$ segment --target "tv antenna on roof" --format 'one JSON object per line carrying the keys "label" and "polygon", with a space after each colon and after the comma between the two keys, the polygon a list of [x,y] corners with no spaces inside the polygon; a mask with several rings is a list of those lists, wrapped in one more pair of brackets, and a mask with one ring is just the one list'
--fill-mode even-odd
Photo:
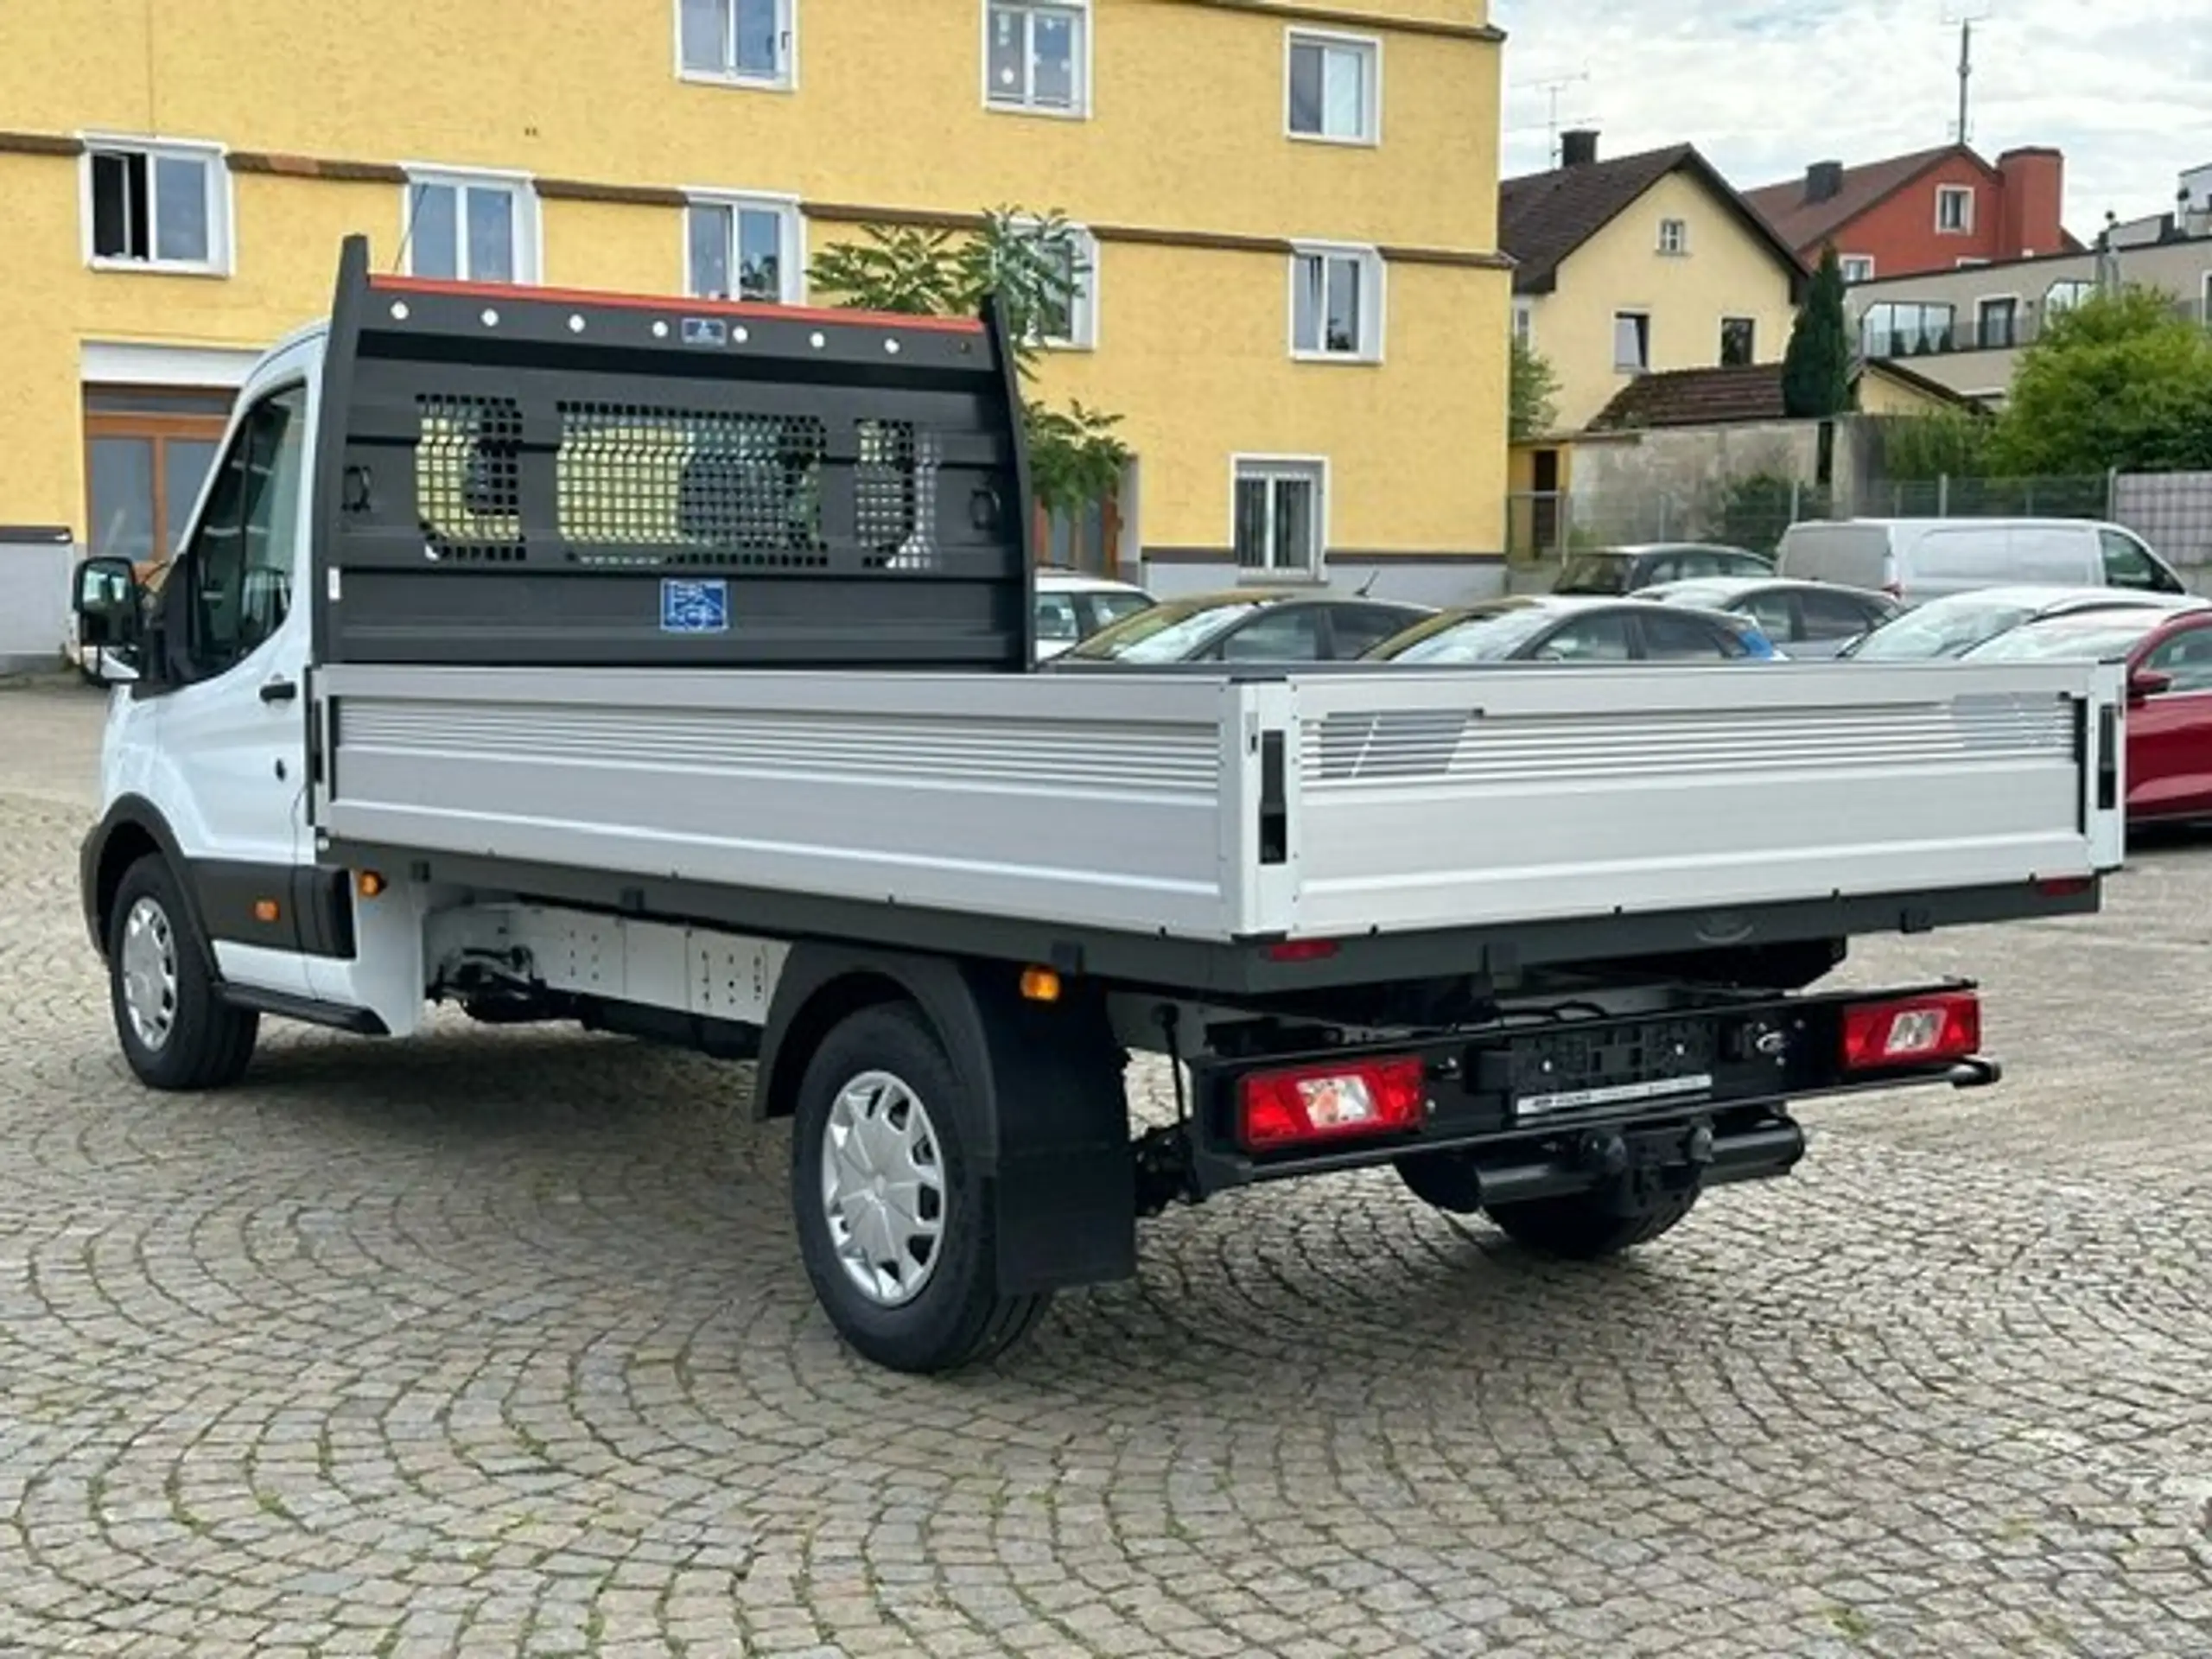
{"label": "tv antenna on roof", "polygon": [[[1579,72],[1529,83],[1529,89],[1547,96],[1548,115],[1545,124],[1548,137],[1548,168],[1557,168],[1560,163],[1560,95],[1567,87],[1588,81],[1591,74],[1586,67]],[[1529,130],[1534,123],[1508,130],[1515,132]]]}
{"label": "tv antenna on roof", "polygon": [[1960,56],[1957,68],[1958,89],[1958,113],[1954,135],[1956,143],[1964,146],[1971,142],[1970,110],[1970,87],[1973,71],[1972,51],[1974,24],[1986,21],[1991,15],[1990,6],[1953,0],[1944,7],[1942,16],[1946,24],[1957,23],[1960,32]]}

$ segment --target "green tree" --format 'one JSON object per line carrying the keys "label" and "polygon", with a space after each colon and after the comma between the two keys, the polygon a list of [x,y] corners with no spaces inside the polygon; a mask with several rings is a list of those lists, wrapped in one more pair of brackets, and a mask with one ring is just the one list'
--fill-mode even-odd
{"label": "green tree", "polygon": [[[810,266],[810,287],[841,306],[910,315],[973,315],[990,296],[1001,309],[1024,388],[1034,377],[1041,341],[1066,330],[1087,268],[1063,213],[1029,216],[1002,207],[988,212],[972,232],[866,226],[861,239],[823,249]],[[1033,497],[1050,512],[1076,512],[1112,495],[1130,459],[1130,451],[1114,434],[1122,416],[1073,402],[1063,411],[1024,393],[1023,411]]]}
{"label": "green tree", "polygon": [[1793,418],[1825,420],[1848,410],[1851,404],[1850,371],[1852,354],[1844,304],[1844,284],[1836,250],[1827,246],[1796,315],[1783,363],[1783,395],[1786,415]]}
{"label": "green tree", "polygon": [[1511,340],[1510,388],[1509,437],[1515,442],[1549,434],[1557,420],[1556,400],[1560,380],[1552,365],[1517,334]]}
{"label": "green tree", "polygon": [[1986,414],[1964,410],[1948,410],[1923,414],[1885,417],[1879,421],[1882,474],[1891,480],[1923,483],[1947,476],[1956,478],[1974,476],[1986,472],[1996,424]]}
{"label": "green tree", "polygon": [[2094,296],[2047,318],[2043,334],[2023,356],[1990,449],[1997,470],[2014,475],[2082,475],[2108,472],[2212,469],[2212,335],[2176,311],[2169,296],[2133,288]]}

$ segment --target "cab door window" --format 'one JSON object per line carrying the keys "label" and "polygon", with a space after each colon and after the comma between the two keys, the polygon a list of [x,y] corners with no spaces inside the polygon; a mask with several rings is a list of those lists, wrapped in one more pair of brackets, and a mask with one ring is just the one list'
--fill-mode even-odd
{"label": "cab door window", "polygon": [[271,394],[248,412],[219,467],[188,554],[185,618],[187,667],[194,680],[218,676],[253,652],[281,626],[289,612],[304,458],[306,388],[296,385]]}
{"label": "cab door window", "polygon": [[2131,537],[2109,530],[2099,531],[2102,563],[2107,586],[2151,591],[2170,591],[2175,586],[2145,550]]}

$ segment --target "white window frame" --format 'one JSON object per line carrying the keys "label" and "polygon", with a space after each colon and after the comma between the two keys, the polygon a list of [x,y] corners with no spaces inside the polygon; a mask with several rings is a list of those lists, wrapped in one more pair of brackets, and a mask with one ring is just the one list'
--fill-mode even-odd
{"label": "white window frame", "polygon": [[[445,187],[465,192],[469,188],[505,190],[515,199],[513,273],[507,282],[517,286],[535,286],[542,283],[544,264],[543,215],[532,175],[514,170],[444,167],[434,164],[403,162],[407,179],[403,187],[402,234],[405,268],[410,276],[415,273],[414,221],[418,188]],[[466,197],[456,201],[456,265],[466,265],[467,248]],[[472,282],[478,280],[464,270],[455,280]]]}
{"label": "white window frame", "polygon": [[[1296,142],[1370,148],[1381,145],[1382,130],[1382,41],[1377,35],[1300,27],[1286,29],[1284,49],[1283,118],[1285,136]],[[1363,108],[1367,118],[1365,132],[1351,137],[1297,130],[1292,125],[1292,77],[1295,48],[1300,45],[1359,51],[1363,60]]]}
{"label": "white window frame", "polygon": [[[1936,195],[1936,230],[1938,234],[1967,235],[1974,233],[1975,216],[1975,191],[1970,187],[1954,185],[1938,185]],[[1965,204],[1959,225],[1954,226],[1945,224],[1945,206],[1948,200],[1963,199]]]}
{"label": "white window frame", "polygon": [[[1649,372],[1652,356],[1652,315],[1649,308],[1616,307],[1610,318],[1609,342],[1614,372],[1633,374]],[[1640,319],[1643,326],[1642,336],[1643,363],[1637,365],[1624,365],[1619,359],[1619,324],[1624,318]]]}
{"label": "white window frame", "polygon": [[[734,276],[737,271],[738,212],[772,212],[780,221],[779,270],[780,296],[774,302],[746,302],[798,306],[806,303],[807,228],[797,194],[732,191],[720,188],[685,187],[685,207],[678,217],[680,289],[689,297],[700,298],[690,263],[692,211],[699,207],[732,210],[730,267]],[[741,296],[733,294],[726,297],[735,302]]]}
{"label": "white window frame", "polygon": [[[79,131],[80,238],[84,264],[97,270],[229,277],[235,269],[235,180],[227,164],[227,148],[217,142]],[[145,157],[149,184],[148,225],[149,253],[146,258],[99,255],[95,251],[93,165],[95,153],[137,155]],[[159,158],[200,161],[207,168],[207,259],[196,261],[168,260],[154,256],[159,241],[152,177]]]}
{"label": "white window frame", "polygon": [[1512,308],[1512,337],[1526,348],[1532,351],[1535,349],[1534,305],[1524,301],[1516,302]]}
{"label": "white window frame", "polygon": [[[798,0],[777,0],[779,35],[782,42],[781,60],[777,72],[766,76],[741,70],[734,65],[734,40],[730,40],[729,67],[720,70],[702,69],[686,64],[683,29],[683,0],[671,0],[675,73],[678,80],[705,86],[785,92],[796,92],[798,83],[799,46]],[[737,0],[729,0],[732,30],[735,29]]]}
{"label": "white window frame", "polygon": [[[1286,576],[1317,582],[1325,582],[1331,537],[1329,517],[1332,495],[1330,461],[1325,455],[1240,452],[1230,455],[1228,545],[1240,580],[1256,582],[1280,582]],[[1243,567],[1236,547],[1237,487],[1249,476],[1270,481],[1287,479],[1313,484],[1318,494],[1313,520],[1313,543],[1309,564],[1304,567],[1276,565]]]}
{"label": "white window frame", "polygon": [[[1033,343],[1046,350],[1088,352],[1096,349],[1098,335],[1098,289],[1101,264],[1100,242],[1086,226],[1067,222],[1062,226],[1062,233],[1074,243],[1077,260],[1086,268],[1077,280],[1077,290],[1070,307],[1071,331],[1065,338],[1038,334]],[[1018,218],[1011,222],[1016,230],[1032,233],[1043,230],[1041,222]]]}
{"label": "white window frame", "polygon": [[[1070,120],[1088,120],[1091,116],[1096,11],[1090,0],[982,0],[980,10],[979,67],[983,105],[987,110],[1003,114]],[[1002,3],[1026,10],[1052,10],[1077,15],[1079,36],[1074,67],[1076,80],[1072,104],[1065,108],[1034,102],[1027,93],[1020,100],[995,98],[991,77],[991,29],[993,11]]]}
{"label": "white window frame", "polygon": [[[1876,261],[1872,256],[1853,254],[1839,254],[1839,266],[1846,285],[1855,285],[1874,280],[1876,276]],[[1852,273],[1854,267],[1859,268],[1861,274],[1854,276]]]}
{"label": "white window frame", "polygon": [[[1387,318],[1386,264],[1377,248],[1370,245],[1312,240],[1294,241],[1287,268],[1287,334],[1291,358],[1300,362],[1377,365],[1383,361]],[[1363,293],[1372,296],[1372,303],[1361,306],[1358,348],[1351,352],[1301,348],[1298,338],[1298,285],[1304,261],[1314,259],[1357,258],[1362,268]]]}
{"label": "white window frame", "polygon": [[[1668,257],[1687,257],[1690,251],[1689,226],[1686,219],[1669,217],[1660,219],[1657,240],[1657,253]],[[1670,231],[1673,234],[1670,245]]]}

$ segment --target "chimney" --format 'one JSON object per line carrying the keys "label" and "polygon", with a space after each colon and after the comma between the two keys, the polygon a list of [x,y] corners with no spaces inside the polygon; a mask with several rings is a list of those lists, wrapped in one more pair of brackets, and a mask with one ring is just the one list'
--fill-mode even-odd
{"label": "chimney", "polygon": [[1805,183],[1805,204],[1809,205],[1827,201],[1840,194],[1842,188],[1844,168],[1840,161],[1824,161],[1811,164],[1807,170]]}
{"label": "chimney", "polygon": [[1592,164],[1598,160],[1599,132],[1586,128],[1565,130],[1560,135],[1560,155],[1562,167],[1574,167]]}
{"label": "chimney", "polygon": [[2007,150],[1997,159],[2001,189],[1998,245],[1988,251],[1991,257],[2002,260],[2056,251],[2063,245],[2063,218],[2064,177],[2063,155],[2055,148],[2036,147]]}

